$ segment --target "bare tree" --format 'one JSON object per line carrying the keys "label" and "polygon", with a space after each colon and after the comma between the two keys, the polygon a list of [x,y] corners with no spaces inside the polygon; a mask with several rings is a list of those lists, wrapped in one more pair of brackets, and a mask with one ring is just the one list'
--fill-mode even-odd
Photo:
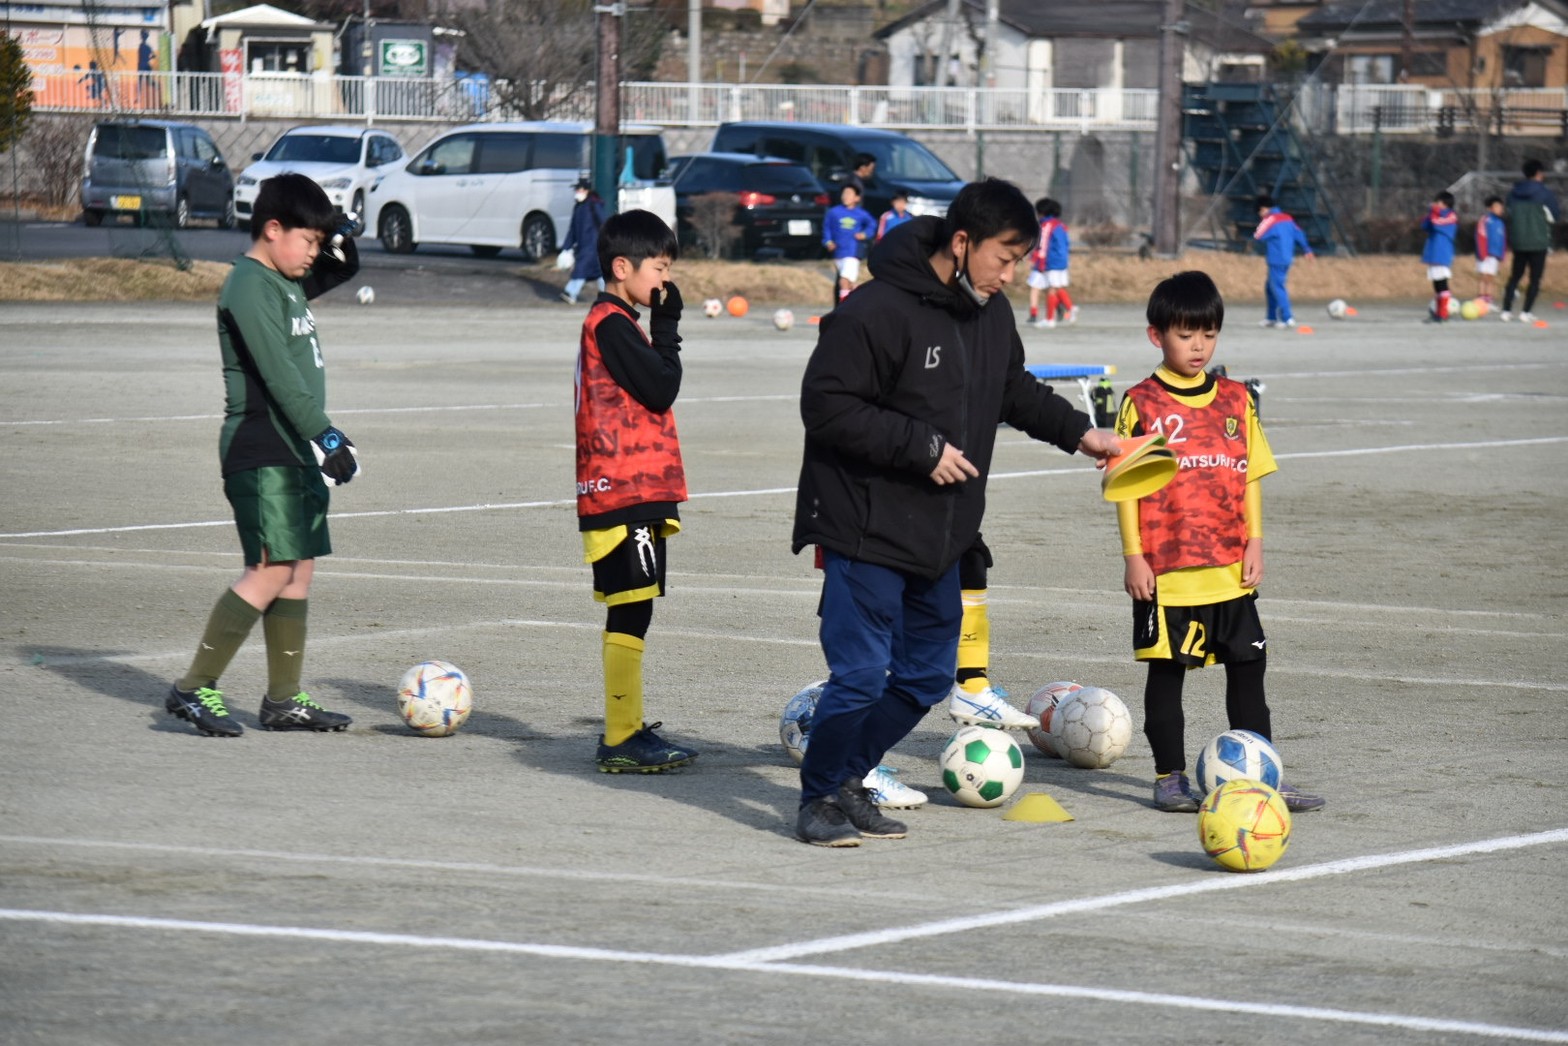
{"label": "bare tree", "polygon": [[[447,20],[464,32],[459,49],[459,63],[465,68],[487,73],[493,81],[497,105],[511,109],[522,120],[591,115],[596,66],[597,24],[591,0],[496,0],[480,8],[452,12]],[[646,76],[656,63],[669,24],[646,9],[629,5],[621,27],[621,56],[623,75],[633,79]]]}
{"label": "bare tree", "polygon": [[51,115],[38,118],[29,126],[25,138],[30,157],[30,164],[37,176],[36,181],[42,185],[45,202],[53,207],[65,206],[79,190],[83,148],[93,125],[93,118],[85,116]]}
{"label": "bare tree", "polygon": [[725,257],[735,252],[742,236],[734,221],[736,210],[736,198],[733,192],[711,192],[697,195],[692,198],[691,222],[699,249],[709,258],[717,259]]}

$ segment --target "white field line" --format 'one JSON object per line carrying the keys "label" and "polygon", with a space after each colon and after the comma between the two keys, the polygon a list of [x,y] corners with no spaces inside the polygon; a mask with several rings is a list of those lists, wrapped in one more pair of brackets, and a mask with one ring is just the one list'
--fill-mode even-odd
{"label": "white field line", "polygon": [[1255,876],[1231,876],[970,917],[726,954],[696,956],[455,937],[438,937],[364,931],[0,908],[0,919],[74,926],[306,940],[345,944],[522,955],[568,960],[628,963],[772,975],[784,974],[890,985],[1063,998],[1270,1017],[1529,1041],[1568,1043],[1568,1031],[1511,1026],[1439,1018],[1101,988],[791,963],[793,958],[931,937],[1207,892],[1305,880],[1405,864],[1492,853],[1568,841],[1568,828],[1551,831],[1384,855],[1370,855]]}
{"label": "white field line", "polygon": [[1386,854],[1375,854],[1285,869],[1272,869],[1261,875],[1218,875],[1194,881],[1025,907],[1009,911],[946,919],[904,927],[845,935],[730,953],[719,958],[747,962],[778,962],[813,955],[886,945],[914,939],[961,933],[993,926],[1014,925],[1056,917],[1192,895],[1296,882],[1415,863],[1444,860],[1568,842],[1568,827],[1552,830]]}
{"label": "white field line", "polygon": [[159,932],[192,932],[247,937],[278,938],[344,944],[519,955],[556,959],[641,964],[769,975],[787,975],[965,992],[982,991],[1023,996],[1065,998],[1309,1021],[1328,1022],[1535,1042],[1568,1043],[1568,1032],[1417,1016],[1051,984],[801,964],[744,962],[729,959],[454,937],[437,937],[360,931],[0,908],[0,919]]}
{"label": "white field line", "polygon": [[[1568,435],[1525,439],[1452,443],[1410,444],[1387,447],[1354,448],[1330,451],[1283,453],[1274,455],[1278,459],[1360,456],[1418,451],[1492,449],[1568,442]],[[575,506],[575,499],[552,499],[539,501],[477,504],[353,512],[334,512],[331,519],[337,520],[560,507]],[[0,540],[184,529],[233,525],[232,519],[225,520],[156,524],[142,524],[46,531],[0,533]],[[793,486],[698,493],[689,496],[692,501],[719,498],[736,498],[795,494]],[[993,473],[988,480],[995,481],[1046,476],[1079,475],[1091,471],[1091,467],[1086,464],[1068,468]]]}

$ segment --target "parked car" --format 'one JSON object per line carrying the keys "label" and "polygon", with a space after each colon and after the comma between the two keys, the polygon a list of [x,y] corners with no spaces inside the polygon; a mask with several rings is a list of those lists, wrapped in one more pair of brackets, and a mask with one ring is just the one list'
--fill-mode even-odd
{"label": "parked car", "polygon": [[[420,151],[406,166],[385,168],[369,191],[366,227],[375,231],[385,251],[408,254],[423,243],[466,245],[477,255],[491,258],[507,248],[518,248],[535,261],[554,252],[570,220],[575,182],[586,174],[591,162],[592,124],[585,122],[476,123],[444,133]],[[665,147],[658,127],[638,126],[622,130],[622,145],[632,151],[633,174],[652,180],[665,166]]]}
{"label": "parked car", "polygon": [[683,245],[697,242],[705,236],[696,200],[708,194],[718,193],[735,198],[731,223],[740,229],[740,250],[748,259],[764,252],[799,257],[818,257],[821,252],[821,221],[830,201],[809,168],[779,158],[762,158],[745,154],[713,152],[674,158],[671,169],[676,202],[677,231]]}
{"label": "parked car", "polygon": [[237,218],[242,225],[247,225],[261,181],[279,173],[294,172],[306,175],[325,190],[334,205],[344,212],[364,213],[367,193],[383,167],[405,159],[404,150],[395,137],[384,131],[348,126],[309,126],[290,129],[277,138],[265,153],[253,153],[251,164],[239,175],[234,188],[234,201]]}
{"label": "parked car", "polygon": [[89,135],[85,150],[80,195],[84,221],[88,226],[99,226],[105,217],[131,213],[141,223],[160,216],[182,229],[194,218],[214,219],[221,227],[231,228],[235,223],[232,174],[210,134],[194,124],[157,120],[131,120],[98,122]]}
{"label": "parked car", "polygon": [[937,156],[917,140],[894,131],[828,124],[752,121],[722,123],[716,132],[710,149],[784,158],[807,166],[837,203],[840,185],[852,175],[855,155],[863,152],[877,158],[874,176],[867,183],[862,206],[876,216],[889,208],[894,190],[902,189],[908,196],[908,210],[915,215],[931,214],[942,216],[965,183]]}

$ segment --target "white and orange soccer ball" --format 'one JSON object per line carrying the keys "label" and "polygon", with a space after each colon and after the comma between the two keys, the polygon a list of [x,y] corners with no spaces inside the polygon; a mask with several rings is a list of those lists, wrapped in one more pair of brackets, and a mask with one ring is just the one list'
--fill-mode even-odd
{"label": "white and orange soccer ball", "polygon": [[464,724],[472,710],[472,688],[465,673],[450,662],[431,660],[414,665],[403,676],[399,684],[398,705],[400,713],[409,727],[424,736],[437,737],[452,735]]}
{"label": "white and orange soccer ball", "polygon": [[1039,728],[1031,727],[1026,730],[1035,747],[1050,757],[1061,758],[1050,735],[1051,724],[1055,708],[1071,694],[1084,688],[1079,684],[1071,681],[1061,681],[1044,685],[1032,695],[1026,706],[1025,712],[1040,723]]}

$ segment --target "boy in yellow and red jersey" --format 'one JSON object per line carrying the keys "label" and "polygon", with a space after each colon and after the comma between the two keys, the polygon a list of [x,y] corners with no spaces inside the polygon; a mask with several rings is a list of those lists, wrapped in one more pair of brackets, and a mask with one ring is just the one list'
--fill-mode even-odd
{"label": "boy in yellow and red jersey", "polygon": [[[1226,710],[1230,727],[1271,737],[1270,712],[1265,697],[1266,638],[1256,609],[1257,587],[1263,575],[1261,479],[1277,469],[1248,389],[1241,383],[1206,372],[1223,322],[1224,304],[1217,287],[1206,273],[1190,270],[1164,280],[1155,289],[1147,305],[1148,339],[1163,355],[1161,367],[1126,393],[1115,429],[1120,438],[1162,432],[1181,467],[1166,487],[1141,499],[1118,503],[1118,519],[1125,560],[1124,588],[1132,598],[1135,659],[1148,663],[1144,729],[1155,758],[1154,804],[1163,811],[1196,811],[1201,800],[1187,779],[1181,693],[1187,670],[1222,662],[1226,671]],[[1279,790],[1291,811],[1313,810],[1325,801],[1281,783]]]}
{"label": "boy in yellow and red jersey", "polygon": [[[667,276],[680,248],[673,232],[657,215],[636,209],[609,218],[599,231],[598,254],[605,285],[584,320],[577,363],[575,405],[577,508],[586,562],[593,565],[594,599],[607,605],[606,627],[602,637],[606,724],[595,757],[601,772],[659,772],[691,763],[698,753],[654,733],[661,723],[644,724],[642,658],[654,597],[664,595],[666,538],[680,530],[677,505],[688,499],[679,441],[671,408],[682,382],[678,326],[683,304],[678,290]],[[649,336],[639,324],[638,305],[650,309]]]}

